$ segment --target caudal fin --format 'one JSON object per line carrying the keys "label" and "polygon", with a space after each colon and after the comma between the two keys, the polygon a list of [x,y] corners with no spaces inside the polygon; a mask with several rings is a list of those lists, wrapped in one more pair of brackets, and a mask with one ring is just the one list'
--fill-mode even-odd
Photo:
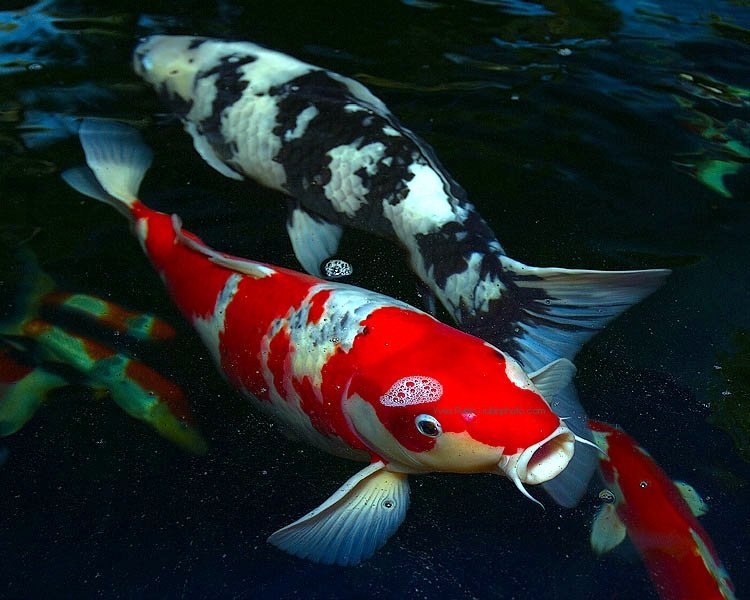
{"label": "caudal fin", "polygon": [[87,167],[70,169],[62,174],[63,179],[72,187],[83,194],[108,204],[125,214],[129,214],[129,208],[136,201],[140,185],[151,163],[153,155],[151,149],[143,143],[139,133],[133,128],[111,121],[84,119],[79,130],[80,140],[86,156]]}
{"label": "caudal fin", "polygon": [[573,359],[584,343],[620,314],[660,287],[671,272],[666,269],[627,271],[603,271],[531,267],[502,255],[501,262],[504,270],[510,274],[517,289],[517,310],[506,326],[505,333],[499,332],[502,340],[492,342],[505,349],[528,369],[535,370],[559,358]]}

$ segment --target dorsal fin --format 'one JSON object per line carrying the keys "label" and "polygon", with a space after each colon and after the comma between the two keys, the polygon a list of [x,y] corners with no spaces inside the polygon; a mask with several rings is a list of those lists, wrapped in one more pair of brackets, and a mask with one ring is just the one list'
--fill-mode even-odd
{"label": "dorsal fin", "polygon": [[181,219],[176,215],[172,215],[172,224],[177,238],[180,243],[193,250],[207,257],[214,263],[226,268],[254,278],[261,278],[273,275],[276,271],[269,267],[260,263],[246,259],[235,257],[221,253],[209,247],[200,241],[183,233]]}

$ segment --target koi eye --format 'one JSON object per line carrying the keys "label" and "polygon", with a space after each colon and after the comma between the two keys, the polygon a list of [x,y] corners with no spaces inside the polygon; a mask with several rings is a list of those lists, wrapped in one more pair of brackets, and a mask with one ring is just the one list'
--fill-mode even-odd
{"label": "koi eye", "polygon": [[442,432],[442,428],[438,420],[432,416],[427,414],[420,414],[415,419],[416,426],[419,432],[429,437],[438,437]]}

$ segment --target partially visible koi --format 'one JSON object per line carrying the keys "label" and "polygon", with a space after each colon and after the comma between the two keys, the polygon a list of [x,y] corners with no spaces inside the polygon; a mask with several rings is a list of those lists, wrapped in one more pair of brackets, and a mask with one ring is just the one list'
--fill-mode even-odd
{"label": "partially visible koi", "polygon": [[605,454],[600,459],[600,471],[607,485],[614,494],[614,502],[602,505],[594,521],[591,536],[591,543],[595,553],[602,554],[617,546],[627,535],[641,554],[659,596],[664,600],[730,600],[735,598],[733,585],[717,554],[710,538],[696,518],[706,512],[707,506],[692,487],[682,482],[673,482],[656,463],[650,455],[622,430],[594,420],[589,420],[589,426],[597,444]]}
{"label": "partially visible koi", "polygon": [[58,291],[50,277],[41,271],[29,251],[20,251],[26,270],[19,301],[14,314],[0,324],[0,422],[0,436],[9,435],[19,430],[45,402],[50,392],[71,383],[56,366],[72,367],[81,377],[81,381],[98,393],[106,391],[117,404],[130,415],[150,425],[164,437],[192,453],[206,452],[206,443],[194,425],[189,406],[182,389],[143,363],[86,336],[56,324],[42,314],[46,307],[55,306],[65,311],[82,315],[103,326],[140,340],[165,340],[174,336],[174,329],[158,317],[125,309],[105,299],[79,293],[74,294]]}

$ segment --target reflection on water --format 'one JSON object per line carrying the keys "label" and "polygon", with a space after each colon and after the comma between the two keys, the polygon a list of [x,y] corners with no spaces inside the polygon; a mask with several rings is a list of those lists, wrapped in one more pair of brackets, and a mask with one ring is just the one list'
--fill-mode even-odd
{"label": "reflection on water", "polygon": [[[73,198],[58,180],[58,172],[82,161],[74,134],[78,117],[93,115],[130,121],[145,131],[158,159],[145,189],[175,190],[152,199],[160,209],[179,212],[191,227],[218,248],[296,268],[278,208],[283,199],[261,188],[237,188],[202,165],[177,125],[160,116],[161,107],[130,71],[130,50],[138,37],[152,33],[193,33],[253,40],[363,80],[411,128],[428,140],[513,255],[532,264],[611,268],[672,267],[676,272],[660,293],[616,322],[578,357],[582,399],[593,416],[621,424],[660,458],[666,471],[686,479],[711,497],[712,511],[703,520],[742,597],[750,586],[746,541],[750,532],[737,516],[750,501],[745,343],[750,324],[747,266],[750,250],[750,138],[748,118],[750,8],[741,2],[618,1],[406,0],[350,6],[328,1],[305,7],[287,0],[261,6],[244,2],[152,1],[144,14],[124,0],[95,3],[45,0],[0,11],[0,230],[26,240],[59,284],[180,322],[116,215]],[[324,496],[351,473],[344,464],[287,441],[226,390],[186,327],[179,329],[179,349],[149,356],[149,364],[184,381],[211,449],[207,457],[191,458],[114,410],[84,402],[75,389],[68,389],[0,446],[0,489],[6,490],[0,526],[0,596],[30,597],[54,588],[64,595],[151,596],[256,596],[367,597],[386,594],[433,597],[655,597],[639,564],[616,559],[593,562],[585,533],[596,499],[569,513],[552,507],[537,515],[494,481],[418,478],[409,522],[392,545],[360,569],[341,571],[303,564],[270,551],[263,540],[274,528]],[[409,271],[398,271],[399,252],[363,235],[344,237],[343,257],[372,257],[353,273],[359,283],[414,301]],[[10,305],[17,262],[5,254],[0,261],[0,302]]]}

